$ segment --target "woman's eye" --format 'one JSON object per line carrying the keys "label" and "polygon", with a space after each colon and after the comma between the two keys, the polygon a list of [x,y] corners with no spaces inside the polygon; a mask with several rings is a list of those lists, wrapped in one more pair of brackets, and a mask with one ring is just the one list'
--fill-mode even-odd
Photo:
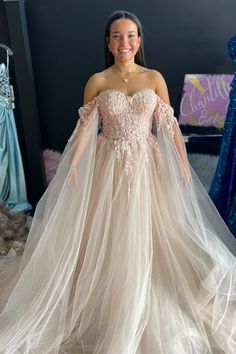
{"label": "woman's eye", "polygon": [[[121,36],[118,34],[114,34],[113,37],[113,39],[121,39]],[[129,33],[128,38],[134,38],[135,36],[135,34],[130,34]]]}

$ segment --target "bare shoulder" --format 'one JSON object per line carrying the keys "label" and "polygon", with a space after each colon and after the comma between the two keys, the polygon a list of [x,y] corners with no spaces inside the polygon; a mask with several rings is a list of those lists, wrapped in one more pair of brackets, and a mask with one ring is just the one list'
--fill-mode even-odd
{"label": "bare shoulder", "polygon": [[165,80],[163,76],[159,71],[152,69],[150,69],[149,72],[151,79],[155,88],[155,91],[157,94],[165,103],[170,104],[169,96],[168,91],[167,85]]}
{"label": "bare shoulder", "polygon": [[88,103],[90,101],[99,94],[100,88],[103,84],[104,80],[104,74],[103,72],[99,72],[94,74],[88,79],[84,91],[84,104]]}
{"label": "bare shoulder", "polygon": [[154,69],[148,69],[148,72],[151,78],[152,77],[155,82],[158,83],[166,80],[164,79],[163,75],[160,72]]}

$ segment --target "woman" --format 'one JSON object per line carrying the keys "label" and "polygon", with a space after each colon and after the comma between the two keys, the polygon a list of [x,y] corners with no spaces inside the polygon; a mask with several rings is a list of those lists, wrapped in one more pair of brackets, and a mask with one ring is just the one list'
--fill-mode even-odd
{"label": "woman", "polygon": [[[161,74],[145,67],[143,51],[143,37],[140,23],[134,15],[125,11],[118,11],[111,16],[106,25],[105,41],[107,69],[92,76],[86,85],[84,97],[84,106],[79,109],[80,119],[66,147],[57,173],[37,207],[33,223],[19,270],[1,293],[2,311],[0,318],[0,353],[88,353],[101,354],[234,353],[236,345],[235,318],[236,276],[236,246],[235,241],[188,163],[185,149],[177,121],[170,106],[166,84]],[[157,123],[157,137],[151,133],[152,121]],[[100,118],[103,132],[97,134]],[[3,272],[2,280],[9,279],[8,272]]]}

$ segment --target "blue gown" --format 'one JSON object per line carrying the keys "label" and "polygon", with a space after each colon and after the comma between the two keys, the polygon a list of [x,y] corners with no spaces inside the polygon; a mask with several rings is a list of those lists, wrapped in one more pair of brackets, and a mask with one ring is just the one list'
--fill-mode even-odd
{"label": "blue gown", "polygon": [[31,209],[31,205],[27,201],[25,181],[24,173],[20,149],[19,147],[17,134],[12,105],[12,100],[10,88],[9,71],[5,64],[1,62],[0,67],[0,201],[8,207],[15,211],[25,211]]}
{"label": "blue gown", "polygon": [[[209,193],[219,212],[235,237],[236,237],[236,72],[231,84],[230,99],[226,118],[225,122],[221,148],[218,165],[212,183]],[[236,64],[236,34],[228,41],[228,51],[234,63]]]}

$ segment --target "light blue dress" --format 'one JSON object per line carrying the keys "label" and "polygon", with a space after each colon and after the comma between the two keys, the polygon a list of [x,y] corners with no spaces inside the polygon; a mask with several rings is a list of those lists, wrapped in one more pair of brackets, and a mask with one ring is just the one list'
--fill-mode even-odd
{"label": "light blue dress", "polygon": [[7,67],[3,62],[0,65],[0,202],[15,211],[25,211],[31,209],[31,205],[27,201],[26,189],[24,173],[20,149],[19,146],[13,110],[13,104],[10,85],[9,72]]}

